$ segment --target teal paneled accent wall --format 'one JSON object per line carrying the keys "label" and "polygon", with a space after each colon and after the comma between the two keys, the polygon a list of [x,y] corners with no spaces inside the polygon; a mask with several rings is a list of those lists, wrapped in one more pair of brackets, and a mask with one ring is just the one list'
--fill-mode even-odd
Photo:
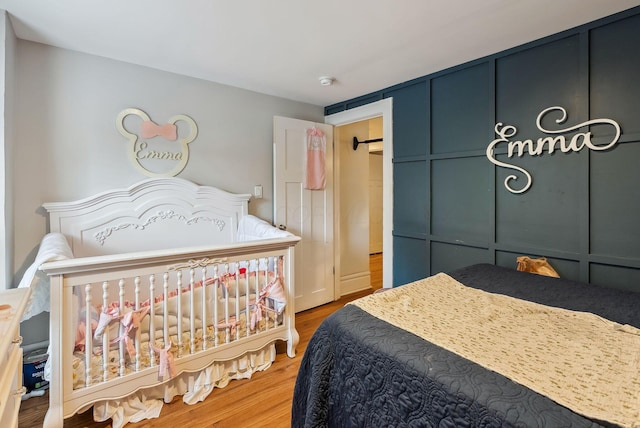
{"label": "teal paneled accent wall", "polygon": [[[640,7],[519,47],[324,108],[328,115],[392,96],[393,100],[394,285],[475,263],[490,263],[515,268],[518,255],[545,256],[563,277],[640,292],[640,30]],[[607,150],[555,151],[535,155],[509,156],[505,142],[496,147],[495,159],[524,168],[534,177],[530,188],[522,193],[510,193],[503,184],[508,175],[517,175],[509,184],[517,190],[525,187],[526,177],[518,171],[495,166],[486,156],[487,145],[496,138],[495,123],[514,126],[517,131],[509,141],[534,140],[552,135],[541,130],[563,130],[602,117],[616,121],[623,131],[618,143]],[[561,134],[569,141],[577,133],[591,133],[595,145],[604,145],[614,137],[614,126],[591,124]],[[540,130],[535,121],[542,111],[557,105],[567,111],[566,121],[558,123],[561,114],[556,110],[541,117]]]}

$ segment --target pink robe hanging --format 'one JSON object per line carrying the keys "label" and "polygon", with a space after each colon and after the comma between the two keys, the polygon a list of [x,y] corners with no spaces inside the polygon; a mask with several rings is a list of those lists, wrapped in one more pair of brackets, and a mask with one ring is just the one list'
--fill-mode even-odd
{"label": "pink robe hanging", "polygon": [[325,163],[326,141],[324,132],[314,127],[306,130],[305,173],[304,188],[312,190],[321,190],[325,188],[326,179],[325,176]]}

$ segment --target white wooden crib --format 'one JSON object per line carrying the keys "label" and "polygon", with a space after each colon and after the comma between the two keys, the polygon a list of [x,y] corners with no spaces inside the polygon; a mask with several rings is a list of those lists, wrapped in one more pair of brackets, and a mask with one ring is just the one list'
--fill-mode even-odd
{"label": "white wooden crib", "polygon": [[[300,238],[281,232],[247,214],[250,195],[236,195],[176,178],[147,179],[129,188],[105,192],[80,201],[44,204],[49,214],[51,232],[64,234],[74,257],[67,260],[45,263],[41,268],[51,277],[50,350],[50,406],[45,419],[45,427],[61,427],[64,419],[93,405],[109,408],[136,394],[168,400],[177,394],[193,394],[193,388],[213,389],[209,376],[213,366],[221,362],[237,366],[251,365],[255,355],[273,351],[275,340],[287,341],[287,354],[293,358],[299,337],[294,324],[294,247]],[[259,222],[253,229],[247,226],[248,219]],[[265,364],[256,364],[257,371],[270,365],[269,359]],[[252,238],[257,240],[239,241],[238,236]]]}

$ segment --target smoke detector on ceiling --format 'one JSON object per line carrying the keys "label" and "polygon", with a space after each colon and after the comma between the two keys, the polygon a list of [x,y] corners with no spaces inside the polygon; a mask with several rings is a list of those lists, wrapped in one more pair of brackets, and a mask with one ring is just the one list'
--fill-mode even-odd
{"label": "smoke detector on ceiling", "polygon": [[323,77],[319,77],[320,84],[323,86],[329,86],[333,84],[335,80],[335,78],[327,76],[321,76]]}

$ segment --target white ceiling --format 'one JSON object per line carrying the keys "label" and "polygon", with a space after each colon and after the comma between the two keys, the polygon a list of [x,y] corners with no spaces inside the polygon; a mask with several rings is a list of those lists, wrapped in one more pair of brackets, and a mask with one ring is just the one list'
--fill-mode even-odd
{"label": "white ceiling", "polygon": [[[0,0],[0,8],[8,11],[14,30],[19,38],[172,72],[322,106],[356,97],[513,47],[640,5],[639,0],[248,0]],[[321,86],[319,76],[336,77],[334,86]]]}

